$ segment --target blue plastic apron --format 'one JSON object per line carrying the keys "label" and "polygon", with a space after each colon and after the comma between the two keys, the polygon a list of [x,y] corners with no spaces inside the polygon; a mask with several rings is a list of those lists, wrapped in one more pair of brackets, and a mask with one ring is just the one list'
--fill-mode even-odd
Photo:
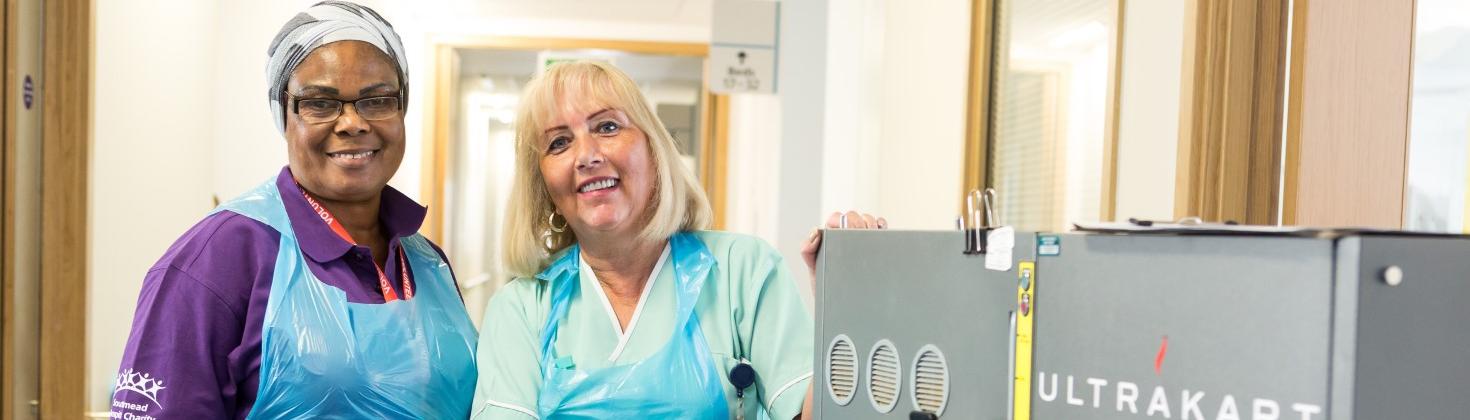
{"label": "blue plastic apron", "polygon": [[446,263],[420,234],[400,239],[418,287],[414,298],[379,304],[350,303],[342,290],[321,283],[307,267],[273,179],[214,210],[235,212],[269,225],[280,233],[281,240],[264,321],[257,399],[249,415],[251,419],[304,418],[467,418],[476,381],[474,358],[477,335],[469,319]]}
{"label": "blue plastic apron", "polygon": [[704,244],[690,234],[679,233],[670,238],[677,286],[675,330],[667,344],[656,353],[638,362],[593,370],[577,370],[570,358],[557,357],[554,345],[561,322],[567,314],[571,299],[579,285],[579,247],[573,246],[555,263],[537,276],[551,282],[551,308],[541,339],[542,386],[538,398],[538,411],[542,420],[564,419],[661,418],[697,419],[726,419],[729,415],[721,375],[717,370],[693,309],[703,286],[716,262]]}

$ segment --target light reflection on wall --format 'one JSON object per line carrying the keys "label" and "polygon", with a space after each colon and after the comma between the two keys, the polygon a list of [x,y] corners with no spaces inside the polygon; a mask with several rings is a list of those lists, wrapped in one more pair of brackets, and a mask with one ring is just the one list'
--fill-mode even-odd
{"label": "light reflection on wall", "polygon": [[1410,124],[1410,138],[1404,225],[1407,229],[1448,232],[1470,232],[1470,209],[1466,205],[1470,189],[1470,119],[1470,4],[1462,0],[1418,0],[1415,26],[1413,82]]}
{"label": "light reflection on wall", "polygon": [[455,152],[450,157],[456,160],[453,176],[446,177],[446,207],[450,209],[445,231],[445,251],[450,253],[472,321],[478,325],[489,296],[503,281],[500,277],[499,239],[504,217],[504,204],[508,199],[514,170],[514,128],[515,112],[524,78],[484,75],[463,79],[461,137],[454,144]]}

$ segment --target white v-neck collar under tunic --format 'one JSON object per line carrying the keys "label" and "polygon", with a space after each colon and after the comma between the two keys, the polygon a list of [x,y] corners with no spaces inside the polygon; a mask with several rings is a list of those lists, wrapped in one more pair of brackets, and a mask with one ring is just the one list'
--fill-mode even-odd
{"label": "white v-neck collar under tunic", "polygon": [[669,257],[671,245],[666,244],[652,270],[640,294],[639,300],[626,328],[621,326],[605,290],[600,283],[592,269],[588,264],[584,253],[579,260],[579,274],[582,291],[591,290],[596,291],[592,294],[601,301],[614,334],[618,336],[617,344],[606,359],[610,363],[616,362],[626,347],[629,339],[636,328],[652,290]]}

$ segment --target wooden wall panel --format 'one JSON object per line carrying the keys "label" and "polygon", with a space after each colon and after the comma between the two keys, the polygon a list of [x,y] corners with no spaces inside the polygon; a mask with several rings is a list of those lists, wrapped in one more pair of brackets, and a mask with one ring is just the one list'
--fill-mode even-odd
{"label": "wooden wall panel", "polygon": [[14,277],[12,273],[13,248],[14,202],[12,185],[14,177],[14,128],[10,112],[14,99],[12,93],[12,64],[16,38],[16,25],[12,11],[15,2],[11,0],[0,1],[0,22],[4,23],[0,31],[0,49],[0,90],[0,209],[0,256],[0,420],[12,420],[14,416],[10,405],[15,403],[15,372],[9,361],[15,351],[15,320],[11,313],[14,305]]}
{"label": "wooden wall panel", "polygon": [[1415,1],[1359,0],[1297,0],[1298,27],[1294,36],[1301,38],[1293,45],[1294,75],[1291,105],[1294,120],[1288,134],[1287,203],[1284,218],[1285,223],[1310,226],[1362,226],[1392,228],[1402,227],[1407,151]]}
{"label": "wooden wall panel", "polygon": [[44,93],[41,101],[43,116],[42,178],[41,323],[41,419],[71,419],[81,417],[85,411],[86,337],[87,236],[88,176],[91,121],[92,5],[90,0],[53,0],[45,2],[43,72]]}
{"label": "wooden wall panel", "polygon": [[1121,92],[1123,76],[1124,36],[1127,26],[1126,15],[1127,5],[1126,0],[1116,0],[1110,3],[1115,19],[1113,23],[1114,29],[1110,35],[1108,48],[1111,52],[1108,68],[1110,73],[1108,77],[1107,102],[1102,163],[1102,175],[1100,193],[1101,197],[1099,221],[1114,221],[1116,217],[1117,203],[1118,161],[1120,121],[1122,111]]}
{"label": "wooden wall panel", "polygon": [[700,180],[708,198],[712,211],[711,229],[724,230],[726,226],[728,155],[728,144],[730,95],[714,94],[704,91],[705,104],[700,115],[704,132],[700,135],[699,156]]}
{"label": "wooden wall panel", "polygon": [[1275,222],[1280,162],[1282,99],[1285,86],[1286,28],[1287,7],[1280,0],[1194,0],[1186,8],[1187,22],[1178,156],[1175,217],[1200,217],[1207,221],[1234,221],[1252,224],[1271,224]]}

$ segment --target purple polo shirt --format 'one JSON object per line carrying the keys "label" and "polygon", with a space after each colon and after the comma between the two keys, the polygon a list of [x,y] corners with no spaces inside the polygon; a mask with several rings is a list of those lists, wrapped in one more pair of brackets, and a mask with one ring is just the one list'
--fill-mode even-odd
{"label": "purple polo shirt", "polygon": [[[128,413],[162,419],[246,418],[257,397],[263,324],[280,238],[278,231],[256,220],[227,211],[208,216],[185,233],[146,274],[111,401],[113,419]],[[336,235],[308,205],[287,166],[275,180],[308,268],[324,283],[344,291],[350,302],[376,304],[385,303],[369,247],[355,246]],[[400,238],[417,233],[427,210],[392,187],[384,187],[379,220],[390,239],[386,271],[398,296],[404,296],[399,265]],[[437,245],[431,244],[443,259],[445,254]]]}

